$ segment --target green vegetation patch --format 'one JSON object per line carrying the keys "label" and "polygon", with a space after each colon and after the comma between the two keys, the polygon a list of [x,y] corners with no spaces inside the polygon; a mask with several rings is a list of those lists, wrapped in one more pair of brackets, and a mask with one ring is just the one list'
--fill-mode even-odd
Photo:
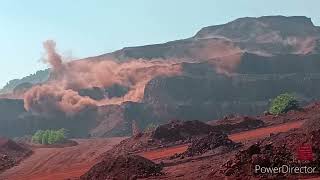
{"label": "green vegetation patch", "polygon": [[270,109],[269,108],[270,113],[275,115],[288,112],[288,111],[297,109],[299,108],[299,104],[298,101],[294,95],[287,93],[285,93],[278,96],[272,101]]}
{"label": "green vegetation patch", "polygon": [[43,144],[47,145],[61,143],[66,140],[67,132],[67,130],[62,128],[63,129],[55,130],[38,130],[32,137],[32,142],[34,143]]}

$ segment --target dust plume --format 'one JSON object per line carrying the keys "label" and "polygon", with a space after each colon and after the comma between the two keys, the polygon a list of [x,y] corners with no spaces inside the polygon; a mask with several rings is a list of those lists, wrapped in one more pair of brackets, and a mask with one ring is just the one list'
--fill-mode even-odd
{"label": "dust plume", "polygon": [[[126,101],[140,102],[143,97],[146,84],[152,79],[158,76],[172,76],[181,74],[181,60],[167,59],[165,61],[161,59],[146,60],[142,59],[130,59],[125,62],[117,62],[117,60],[110,58],[101,59],[81,60],[73,61],[67,63],[63,61],[63,57],[56,51],[56,42],[49,40],[43,43],[43,45],[47,55],[45,62],[49,64],[52,68],[50,77],[48,82],[43,85],[33,87],[25,93],[24,98],[25,108],[29,111],[36,113],[53,113],[57,111],[61,111],[71,115],[80,111],[89,106],[97,106],[109,104],[120,104]],[[239,48],[234,50],[222,53],[229,55],[219,58],[213,55],[223,50],[225,46],[234,46],[224,42],[220,49],[216,47],[214,51],[210,48],[202,50],[202,56],[215,66],[217,72],[229,75],[236,67],[240,61],[240,57],[241,53],[233,53],[239,52]],[[89,89],[98,87],[104,90],[116,84],[129,88],[129,90],[123,97],[108,98],[106,94],[102,100],[94,100],[88,97],[80,96],[78,92],[82,89]],[[216,43],[212,43],[211,47]],[[213,56],[214,58],[210,60]]]}
{"label": "dust plume", "polygon": [[24,105],[27,110],[31,110],[33,113],[42,114],[49,114],[57,112],[64,112],[68,115],[73,115],[83,109],[92,106],[96,106],[96,102],[87,97],[82,97],[76,92],[72,90],[67,90],[57,86],[52,85],[39,85],[32,88],[32,89],[25,93],[24,98]]}
{"label": "dust plume", "polygon": [[[61,56],[56,51],[56,43],[50,40],[43,43],[47,54],[47,58],[45,62],[49,63],[52,68],[50,79],[46,84],[33,87],[24,94],[24,98],[25,108],[29,111],[41,114],[48,114],[60,111],[70,115],[74,114],[89,106],[96,106],[108,104],[119,104],[125,101],[140,101],[144,94],[144,89],[146,84],[155,77],[164,75],[167,76],[176,75],[181,73],[180,66],[173,61],[164,61],[154,60],[148,61],[141,59],[133,59],[123,63],[119,63],[112,59],[97,60],[80,60],[67,63],[63,63]],[[107,97],[101,101],[97,101],[87,97],[83,97],[79,95],[78,90],[83,89],[97,87],[104,89],[113,85],[118,84],[129,88],[129,92],[122,97],[108,99]]]}
{"label": "dust plume", "polygon": [[56,45],[55,41],[51,40],[48,40],[43,43],[43,46],[46,52],[47,57],[46,58],[44,61],[45,63],[49,63],[49,64],[53,69],[54,71],[59,70],[63,67],[62,59],[60,55],[56,52]]}

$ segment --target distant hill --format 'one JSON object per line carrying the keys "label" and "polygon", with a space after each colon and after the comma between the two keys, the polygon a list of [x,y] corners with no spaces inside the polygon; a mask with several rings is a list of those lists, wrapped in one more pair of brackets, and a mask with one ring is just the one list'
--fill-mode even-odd
{"label": "distant hill", "polygon": [[35,73],[28,76],[24,77],[21,79],[15,79],[10,81],[0,90],[0,94],[10,93],[14,91],[16,87],[24,83],[39,84],[47,81],[49,77],[49,74],[50,70],[48,69],[44,70],[37,71],[36,73]]}
{"label": "distant hill", "polygon": [[110,54],[101,55],[95,58],[103,59],[105,57],[112,56],[122,60],[133,58],[144,58],[148,59],[157,58],[184,58],[196,60],[211,59],[217,57],[225,56],[239,52],[246,52],[269,56],[281,54],[312,54],[320,52],[320,27],[316,26],[312,23],[311,19],[303,16],[294,16],[290,17],[280,16],[265,16],[257,18],[251,17],[240,18],[226,24],[211,26],[203,28],[192,37],[187,39],[169,42],[163,44],[159,44],[135,47],[128,47]]}

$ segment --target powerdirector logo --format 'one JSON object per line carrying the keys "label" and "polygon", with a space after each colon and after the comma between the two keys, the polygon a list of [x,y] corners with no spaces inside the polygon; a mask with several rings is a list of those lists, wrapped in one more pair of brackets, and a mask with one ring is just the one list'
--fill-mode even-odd
{"label": "powerdirector logo", "polygon": [[295,166],[283,165],[279,167],[262,167],[259,165],[255,165],[255,169],[254,170],[256,174],[314,174],[319,173],[318,168],[316,167],[305,166],[299,167]]}
{"label": "powerdirector logo", "polygon": [[254,173],[257,174],[271,174],[269,175],[276,174],[298,174],[307,175],[318,174],[319,172],[319,167],[315,166],[312,162],[314,158],[313,157],[312,146],[308,144],[305,144],[301,146],[297,149],[296,156],[297,163],[294,163],[294,165],[290,164],[291,165],[285,164],[278,166],[270,167],[266,167],[259,165],[254,165]]}

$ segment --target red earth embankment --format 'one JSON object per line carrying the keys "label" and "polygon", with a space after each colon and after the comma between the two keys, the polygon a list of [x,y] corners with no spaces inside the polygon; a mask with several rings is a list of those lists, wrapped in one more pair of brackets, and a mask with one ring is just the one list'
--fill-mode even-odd
{"label": "red earth embankment", "polygon": [[[257,139],[269,136],[271,133],[286,132],[292,129],[298,128],[301,127],[304,122],[305,121],[294,121],[296,122],[291,122],[283,124],[267,127],[257,129],[239,133],[234,133],[236,134],[229,135],[229,137],[232,141],[239,142],[243,142],[245,141]],[[182,153],[186,151],[188,147],[187,143],[186,145],[181,145],[167,148],[159,149],[142,153],[138,154],[146,158],[151,160],[155,160],[172,156],[176,154]]]}
{"label": "red earth embankment", "polygon": [[76,146],[61,148],[39,148],[33,149],[34,153],[33,155],[23,161],[17,166],[10,169],[1,174],[0,178],[2,180],[59,180],[71,178],[78,177],[82,175],[87,171],[95,164],[97,163],[97,157],[103,153],[107,151],[124,139],[124,138],[102,138],[99,139],[76,140],[79,144]]}

